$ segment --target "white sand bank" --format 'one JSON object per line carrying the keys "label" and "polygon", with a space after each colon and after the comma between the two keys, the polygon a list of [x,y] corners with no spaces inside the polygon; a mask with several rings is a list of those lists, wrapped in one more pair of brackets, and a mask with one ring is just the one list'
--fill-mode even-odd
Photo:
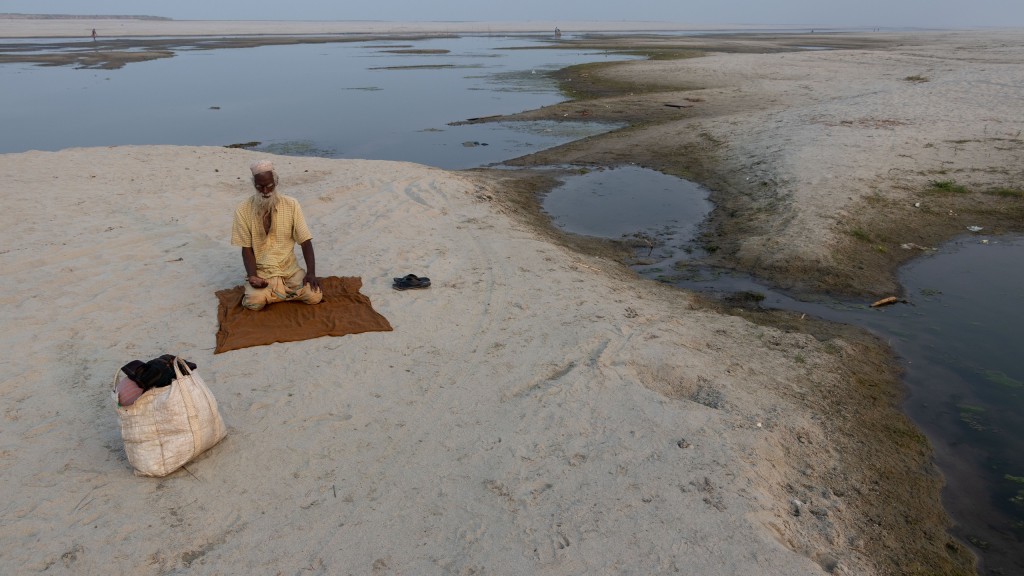
{"label": "white sand bank", "polygon": [[[107,574],[228,573],[535,574],[819,574],[826,565],[841,573],[869,573],[871,564],[846,528],[849,515],[844,497],[820,487],[783,486],[805,457],[825,467],[837,462],[819,420],[786,399],[813,382],[842,387],[842,341],[823,342],[692,309],[685,295],[615,274],[613,264],[572,254],[510,218],[490,190],[469,177],[406,163],[277,157],[283,192],[301,200],[312,229],[320,275],[354,275],[396,330],[248,349],[212,356],[217,311],[213,291],[242,283],[240,253],[228,243],[231,209],[250,192],[247,166],[258,154],[221,148],[117,147],[1,155],[0,178],[5,184],[2,224],[3,417],[0,474],[3,480],[0,573]],[[134,477],[126,460],[107,388],[121,363],[175,352],[194,360],[220,402],[230,432],[224,443],[163,481]],[[429,290],[395,292],[390,279],[410,272],[434,279]],[[787,490],[806,490],[805,502],[827,511],[826,516],[793,516]],[[804,451],[798,460],[785,455],[792,445]]]}

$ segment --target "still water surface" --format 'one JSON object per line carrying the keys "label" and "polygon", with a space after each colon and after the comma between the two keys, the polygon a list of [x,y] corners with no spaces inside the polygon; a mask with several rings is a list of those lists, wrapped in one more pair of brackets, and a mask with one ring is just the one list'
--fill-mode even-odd
{"label": "still water surface", "polygon": [[[547,48],[538,40],[525,37],[462,37],[399,42],[347,42],[215,50],[185,50],[170,58],[132,64],[116,71],[0,64],[0,152],[133,144],[223,145],[259,141],[265,151],[288,154],[412,161],[450,169],[474,167],[505,160],[614,128],[596,123],[559,124],[548,122],[448,126],[452,122],[477,117],[511,113],[549,105],[565,99],[545,73],[586,61],[631,59],[625,56],[607,56],[598,52]],[[414,54],[391,52],[410,48],[448,53]]]}

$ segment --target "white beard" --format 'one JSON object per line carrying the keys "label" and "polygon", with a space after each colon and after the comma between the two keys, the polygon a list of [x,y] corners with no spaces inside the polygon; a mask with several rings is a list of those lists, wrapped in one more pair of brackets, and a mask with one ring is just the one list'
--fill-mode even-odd
{"label": "white beard", "polygon": [[277,205],[279,200],[280,199],[276,191],[269,197],[265,198],[259,193],[255,193],[255,206],[259,215],[263,216],[272,211]]}

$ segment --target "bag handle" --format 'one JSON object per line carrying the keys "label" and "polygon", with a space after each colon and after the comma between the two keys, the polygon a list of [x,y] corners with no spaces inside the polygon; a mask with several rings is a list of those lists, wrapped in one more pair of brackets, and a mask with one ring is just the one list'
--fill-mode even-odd
{"label": "bag handle", "polygon": [[183,374],[179,368],[179,363],[184,369],[186,374],[191,376],[192,372],[183,358],[179,356],[175,356],[173,363],[174,372],[177,380],[183,378]]}

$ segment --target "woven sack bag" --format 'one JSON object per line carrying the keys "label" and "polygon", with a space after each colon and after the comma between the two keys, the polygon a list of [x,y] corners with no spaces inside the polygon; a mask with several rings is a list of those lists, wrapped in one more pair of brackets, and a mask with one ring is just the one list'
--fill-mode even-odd
{"label": "woven sack bag", "polygon": [[175,380],[168,386],[148,390],[130,406],[117,406],[116,387],[120,370],[115,375],[112,397],[118,412],[126,454],[137,476],[163,477],[176,470],[219,442],[227,433],[215,398],[197,372],[191,370],[179,356],[174,361]]}

